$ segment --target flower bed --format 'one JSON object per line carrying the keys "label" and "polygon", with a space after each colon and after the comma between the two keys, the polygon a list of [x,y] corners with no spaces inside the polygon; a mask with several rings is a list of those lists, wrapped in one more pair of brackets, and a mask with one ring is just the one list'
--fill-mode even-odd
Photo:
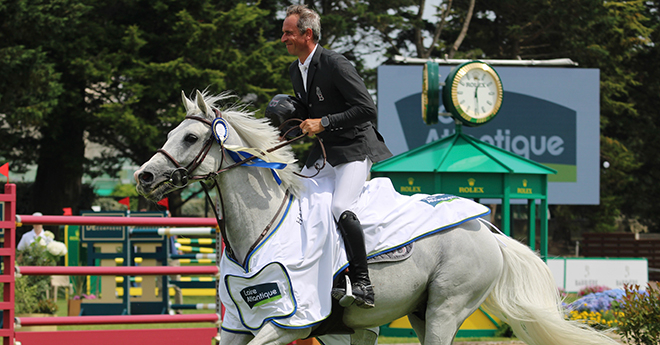
{"label": "flower bed", "polygon": [[571,320],[577,320],[586,323],[595,328],[602,329],[617,327],[619,323],[618,318],[623,317],[623,313],[617,310],[612,309],[613,302],[620,302],[625,295],[625,291],[621,289],[592,289],[595,291],[602,291],[587,294],[566,306],[568,313],[567,318]]}

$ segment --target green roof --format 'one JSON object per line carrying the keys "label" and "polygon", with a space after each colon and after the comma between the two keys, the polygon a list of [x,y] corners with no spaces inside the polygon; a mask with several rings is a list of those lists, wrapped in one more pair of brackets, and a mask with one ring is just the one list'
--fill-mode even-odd
{"label": "green roof", "polygon": [[457,172],[480,173],[540,174],[556,174],[556,170],[479,140],[462,133],[460,126],[457,126],[455,134],[398,155],[373,165],[372,172]]}

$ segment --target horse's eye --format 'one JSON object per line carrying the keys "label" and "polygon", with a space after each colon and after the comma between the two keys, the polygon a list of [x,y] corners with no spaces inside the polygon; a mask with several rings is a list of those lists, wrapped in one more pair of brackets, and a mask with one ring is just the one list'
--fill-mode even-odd
{"label": "horse's eye", "polygon": [[184,141],[190,144],[195,144],[193,143],[197,142],[198,138],[196,135],[193,134],[189,134],[185,136]]}

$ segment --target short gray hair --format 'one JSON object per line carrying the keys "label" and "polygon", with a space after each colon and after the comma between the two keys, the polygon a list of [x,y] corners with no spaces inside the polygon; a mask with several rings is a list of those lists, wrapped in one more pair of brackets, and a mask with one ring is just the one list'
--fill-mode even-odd
{"label": "short gray hair", "polygon": [[286,17],[288,17],[291,15],[298,15],[298,21],[297,26],[299,31],[301,35],[304,34],[307,29],[311,29],[313,34],[313,39],[314,43],[318,43],[321,37],[321,26],[320,17],[317,12],[309,8],[305,5],[292,5],[287,8]]}

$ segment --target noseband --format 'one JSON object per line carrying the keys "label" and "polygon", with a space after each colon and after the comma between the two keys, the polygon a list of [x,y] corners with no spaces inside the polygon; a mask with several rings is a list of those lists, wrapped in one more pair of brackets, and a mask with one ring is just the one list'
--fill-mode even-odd
{"label": "noseband", "polygon": [[[170,154],[165,150],[161,148],[156,151],[162,154],[171,162],[176,166],[176,169],[171,173],[169,182],[176,187],[183,188],[190,182],[189,172],[193,171],[203,162],[211,148],[213,143],[213,136],[212,133],[204,143],[202,148],[195,157],[188,165],[184,167]],[[210,127],[212,126],[212,122],[199,116],[187,115],[184,119],[192,119],[206,124]],[[213,109],[217,117],[222,117],[220,112],[216,109]],[[223,151],[223,161],[224,159],[224,149]]]}

